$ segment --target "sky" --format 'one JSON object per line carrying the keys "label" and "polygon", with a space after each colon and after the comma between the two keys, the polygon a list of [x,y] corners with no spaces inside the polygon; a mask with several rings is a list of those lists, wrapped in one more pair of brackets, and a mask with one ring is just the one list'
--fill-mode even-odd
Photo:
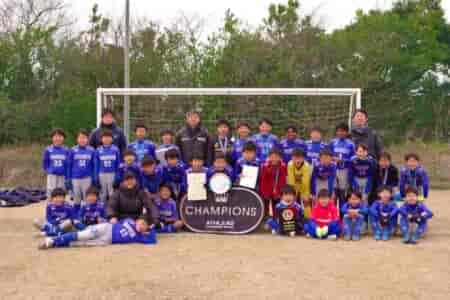
{"label": "sky", "polygon": [[[287,0],[190,0],[131,0],[131,16],[143,16],[162,25],[169,25],[175,20],[183,15],[198,21],[200,20],[208,31],[213,32],[222,25],[225,12],[229,8],[239,18],[246,21],[251,27],[261,24],[263,18],[267,16],[268,8],[271,3],[287,3]],[[305,15],[314,14],[315,22],[330,31],[334,29],[341,28],[350,23],[354,20],[356,9],[362,9],[366,11],[376,8],[389,9],[392,4],[393,0],[300,0],[300,14]],[[75,13],[74,17],[78,20],[77,24],[81,30],[86,27],[92,6],[97,3],[102,14],[109,17],[122,17],[126,0],[73,0],[69,2]],[[450,0],[441,0],[446,13],[446,18],[450,21]]]}

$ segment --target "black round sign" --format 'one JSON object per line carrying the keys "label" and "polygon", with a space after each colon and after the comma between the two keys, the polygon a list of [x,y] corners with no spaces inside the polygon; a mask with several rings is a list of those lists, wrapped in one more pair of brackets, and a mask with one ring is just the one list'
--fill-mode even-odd
{"label": "black round sign", "polygon": [[211,192],[208,192],[207,200],[195,201],[189,201],[186,195],[181,201],[180,205],[181,217],[187,228],[194,232],[203,233],[243,234],[251,232],[257,228],[262,222],[264,215],[264,203],[261,197],[255,191],[241,187],[233,187],[227,195],[217,195]]}

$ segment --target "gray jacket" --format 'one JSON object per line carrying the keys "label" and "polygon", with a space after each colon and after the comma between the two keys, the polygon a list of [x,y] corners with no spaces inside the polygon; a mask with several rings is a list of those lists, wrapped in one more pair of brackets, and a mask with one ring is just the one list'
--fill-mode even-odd
{"label": "gray jacket", "polygon": [[351,140],[357,145],[359,144],[363,144],[367,145],[369,150],[369,154],[377,160],[381,151],[382,153],[384,146],[381,138],[376,132],[376,131],[368,127],[364,128],[352,128],[350,135]]}

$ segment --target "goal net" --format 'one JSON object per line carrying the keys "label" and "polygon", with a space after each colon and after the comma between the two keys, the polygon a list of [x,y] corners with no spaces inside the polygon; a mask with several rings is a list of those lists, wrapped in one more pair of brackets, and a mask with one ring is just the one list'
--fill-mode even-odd
{"label": "goal net", "polygon": [[287,126],[292,124],[296,125],[302,138],[308,139],[308,129],[314,125],[320,126],[324,131],[326,138],[330,138],[334,133],[334,128],[338,122],[351,122],[351,117],[354,110],[361,107],[361,89],[254,89],[220,88],[208,89],[150,88],[112,89],[98,88],[97,93],[97,124],[101,119],[101,113],[103,109],[108,108],[113,109],[119,124],[123,126],[127,137],[133,139],[133,129],[136,124],[145,124],[149,129],[150,138],[155,141],[159,141],[159,134],[161,130],[166,129],[178,130],[184,123],[186,112],[193,110],[200,111],[203,124],[211,133],[215,133],[215,125],[218,119],[227,119],[234,127],[238,121],[245,121],[251,125],[254,134],[257,130],[258,121],[265,116],[274,122],[273,131],[279,136],[283,136]]}

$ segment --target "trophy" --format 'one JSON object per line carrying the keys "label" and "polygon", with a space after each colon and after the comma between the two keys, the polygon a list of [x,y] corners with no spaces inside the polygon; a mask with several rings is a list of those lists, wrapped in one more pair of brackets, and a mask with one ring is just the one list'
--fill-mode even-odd
{"label": "trophy", "polygon": [[232,186],[232,182],[230,178],[230,177],[223,173],[216,173],[216,174],[212,176],[209,182],[209,186],[210,190],[214,193],[216,202],[222,202],[224,203],[228,201],[228,195],[230,190]]}
{"label": "trophy", "polygon": [[294,236],[296,235],[297,223],[296,210],[292,208],[283,208],[285,209],[281,209],[279,216],[280,228],[280,233],[285,235]]}

